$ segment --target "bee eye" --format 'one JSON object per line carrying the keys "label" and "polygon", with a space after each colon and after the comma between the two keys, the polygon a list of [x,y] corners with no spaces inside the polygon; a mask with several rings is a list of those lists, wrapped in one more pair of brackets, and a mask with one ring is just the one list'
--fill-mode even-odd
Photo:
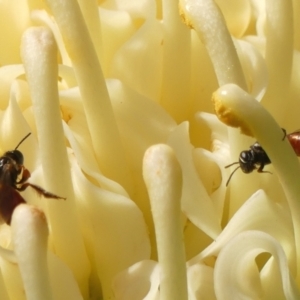
{"label": "bee eye", "polygon": [[240,154],[239,160],[240,166],[243,172],[246,173],[250,173],[255,169],[255,165],[253,159],[253,154],[250,149],[249,151],[242,151]]}
{"label": "bee eye", "polygon": [[244,164],[249,162],[250,158],[249,151],[242,151],[240,154],[240,159],[239,157],[240,162]]}

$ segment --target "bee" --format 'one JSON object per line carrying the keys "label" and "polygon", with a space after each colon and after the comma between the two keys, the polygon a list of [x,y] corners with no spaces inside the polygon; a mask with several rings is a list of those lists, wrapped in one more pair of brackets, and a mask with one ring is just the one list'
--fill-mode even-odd
{"label": "bee", "polygon": [[[246,150],[241,152],[239,157],[239,161],[238,161],[224,167],[227,168],[238,163],[240,165],[232,171],[226,183],[227,187],[234,173],[240,168],[246,174],[250,173],[255,170],[260,173],[271,173],[263,170],[266,165],[271,164],[271,161],[265,151],[259,143],[255,142],[254,144],[250,146],[250,150]],[[298,130],[289,134],[286,134],[286,130],[282,129],[284,134],[283,141],[286,137],[288,139],[295,152],[296,156],[300,156],[300,130]]]}
{"label": "bee", "polygon": [[27,182],[31,175],[29,171],[23,165],[24,161],[24,157],[22,153],[18,150],[19,146],[29,137],[31,133],[28,133],[18,144],[14,150],[9,151],[5,152],[3,156],[0,157],[0,214],[2,218],[6,223],[6,224],[10,225],[11,220],[14,209],[20,204],[26,202],[19,192],[26,190],[29,187],[33,188],[39,195],[46,198],[61,199],[67,199],[49,192],[37,185]]}

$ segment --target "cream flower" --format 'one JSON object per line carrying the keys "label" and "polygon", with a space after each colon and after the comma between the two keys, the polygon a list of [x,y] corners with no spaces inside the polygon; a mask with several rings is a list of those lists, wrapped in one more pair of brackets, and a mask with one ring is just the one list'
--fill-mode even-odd
{"label": "cream flower", "polygon": [[[24,166],[32,173],[29,181],[67,199],[63,200],[39,198],[29,187],[21,194],[28,204],[19,205],[13,213],[11,226],[3,224],[0,228],[0,299],[146,299],[299,299],[300,245],[299,163],[287,138],[283,139],[282,125],[289,132],[299,127],[299,52],[300,48],[299,21],[300,1],[183,0],[177,1],[123,0],[109,1],[38,0],[34,1],[3,1],[0,6],[2,25],[0,60],[0,129],[0,145],[2,152],[13,150],[26,133],[33,132],[19,147],[25,158]],[[255,140],[259,141],[273,163],[264,168],[273,174],[244,174],[238,169],[226,187],[231,170],[223,168],[232,162],[237,162],[241,150],[248,150]],[[4,183],[2,174],[0,185],[0,207],[13,200],[4,193],[15,188]]]}

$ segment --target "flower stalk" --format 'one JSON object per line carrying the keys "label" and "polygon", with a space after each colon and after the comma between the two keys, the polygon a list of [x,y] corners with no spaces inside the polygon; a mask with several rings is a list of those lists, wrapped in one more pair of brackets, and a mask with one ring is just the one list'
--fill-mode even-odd
{"label": "flower stalk", "polygon": [[[284,135],[281,128],[267,110],[259,103],[255,99],[235,85],[224,85],[214,93],[213,98],[216,113],[220,120],[226,124],[233,127],[240,127],[243,133],[255,137],[259,142],[267,153],[275,169],[284,190],[290,209],[294,226],[296,244],[296,248],[300,250],[300,187],[299,183],[300,173],[300,167],[296,156],[290,144],[287,139],[283,140]],[[300,262],[300,255],[298,250],[297,265],[297,269],[299,272]],[[298,282],[300,282],[300,277],[298,273]]]}
{"label": "flower stalk", "polygon": [[164,35],[163,70],[161,104],[179,124],[181,122],[188,118],[190,108],[190,104],[187,99],[191,99],[189,93],[187,96],[187,91],[190,91],[191,73],[191,59],[190,55],[191,51],[191,32],[182,22],[178,14],[178,5],[177,1],[171,0],[164,0],[163,3]]}
{"label": "flower stalk", "polygon": [[[270,113],[281,125],[286,117],[286,111],[288,107],[286,104],[286,92],[289,87],[290,82],[293,58],[293,8],[292,1],[278,0],[274,1],[268,0],[266,2],[266,50],[265,56],[268,69],[269,83],[266,93],[263,99],[265,107],[269,110]],[[275,101],[278,105],[273,105]]]}
{"label": "flower stalk", "polygon": [[159,264],[161,268],[160,279],[160,298],[164,299],[183,300],[188,299],[187,292],[187,284],[185,258],[185,251],[184,251],[180,204],[182,183],[182,176],[179,164],[172,149],[168,145],[159,144],[151,147],[146,151],[143,163],[143,176],[148,190],[155,229]]}
{"label": "flower stalk", "polygon": [[240,62],[237,55],[232,39],[230,35],[223,16],[216,3],[212,0],[201,0],[197,1],[193,0],[181,0],[180,3],[181,14],[184,21],[188,26],[196,30],[199,37],[204,44],[210,56],[218,80],[219,86],[229,83],[235,83],[245,90],[247,90],[247,86],[244,77]]}
{"label": "flower stalk", "polygon": [[[51,199],[47,200],[47,205],[53,240],[57,253],[69,266],[74,272],[75,276],[80,283],[80,287],[83,293],[87,295],[87,283],[85,274],[89,274],[89,265],[83,243],[78,224],[74,199],[74,193],[71,179],[70,168],[65,145],[64,136],[60,114],[57,81],[58,74],[57,65],[57,50],[55,41],[50,30],[43,27],[29,28],[24,34],[22,42],[22,54],[28,82],[31,92],[36,123],[38,124],[37,131],[41,153],[41,158],[44,174],[46,188],[51,191],[68,199],[65,201],[58,201]],[[73,249],[70,251],[69,245],[73,245]]]}
{"label": "flower stalk", "polygon": [[48,229],[46,218],[43,212],[37,208],[26,204],[20,204],[15,210],[13,214],[11,226],[12,228],[12,237],[14,245],[14,249],[17,259],[24,285],[26,298],[32,300],[38,300],[42,299],[49,300],[53,299],[51,289],[47,261],[47,251]]}
{"label": "flower stalk", "polygon": [[123,148],[107,89],[102,70],[81,12],[77,1],[67,0],[48,0],[47,2],[53,14],[60,29],[66,48],[71,60],[82,98],[83,104],[96,158],[101,169],[104,175],[120,183],[130,192],[131,190],[131,178],[125,157]]}

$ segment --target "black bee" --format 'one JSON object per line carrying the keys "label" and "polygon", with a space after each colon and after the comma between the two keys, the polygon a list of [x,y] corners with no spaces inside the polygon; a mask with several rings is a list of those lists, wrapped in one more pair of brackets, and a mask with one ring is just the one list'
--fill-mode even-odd
{"label": "black bee", "polygon": [[239,157],[239,161],[226,166],[224,167],[227,168],[238,163],[240,165],[230,174],[229,178],[226,183],[227,187],[233,175],[237,170],[237,169],[241,168],[242,171],[247,174],[257,169],[257,172],[262,173],[271,173],[267,171],[263,171],[263,169],[266,165],[271,163],[271,162],[268,156],[264,150],[258,142],[257,142],[250,146],[250,150],[246,150],[241,152]]}
{"label": "black bee", "polygon": [[19,192],[24,190],[29,186],[35,190],[38,194],[47,198],[62,199],[66,199],[51,193],[36,185],[28,182],[27,181],[31,175],[29,171],[23,166],[24,160],[23,154],[18,150],[17,150],[20,145],[28,138],[31,133],[29,133],[21,140],[14,150],[9,151],[5,152],[3,156],[0,157],[0,214],[5,222],[9,225],[11,221],[12,214],[15,208],[20,204],[26,202]]}
{"label": "black bee", "polygon": [[[229,178],[226,183],[227,187],[234,173],[240,168],[245,174],[250,173],[255,170],[260,173],[271,173],[267,171],[263,171],[263,169],[266,165],[271,163],[270,159],[265,151],[258,142],[257,142],[250,146],[250,150],[246,150],[241,152],[239,157],[239,161],[226,166],[224,167],[227,168],[238,163],[240,165],[230,174]],[[283,141],[286,137],[288,139],[295,152],[296,156],[300,156],[300,130],[295,131],[289,134],[286,134],[286,130],[282,128],[284,134]]]}

